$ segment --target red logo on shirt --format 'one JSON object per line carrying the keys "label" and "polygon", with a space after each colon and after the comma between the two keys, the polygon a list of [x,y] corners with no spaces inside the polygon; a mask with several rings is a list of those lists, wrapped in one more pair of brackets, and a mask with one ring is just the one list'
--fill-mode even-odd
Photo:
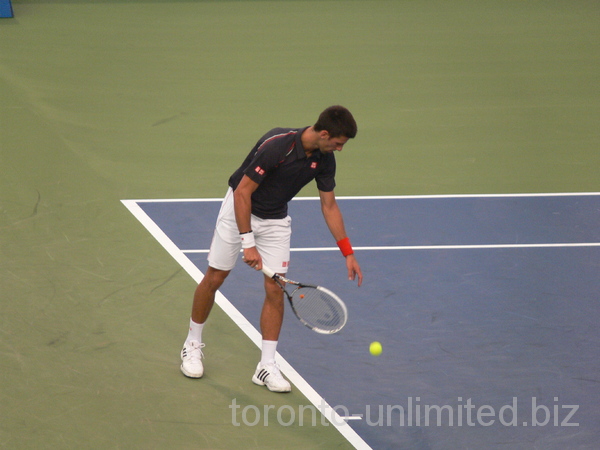
{"label": "red logo on shirt", "polygon": [[255,173],[256,171],[260,176],[264,175],[265,171],[259,166],[258,165],[255,169]]}
{"label": "red logo on shirt", "polygon": [[317,167],[317,162],[312,162],[311,165],[311,169],[316,169]]}

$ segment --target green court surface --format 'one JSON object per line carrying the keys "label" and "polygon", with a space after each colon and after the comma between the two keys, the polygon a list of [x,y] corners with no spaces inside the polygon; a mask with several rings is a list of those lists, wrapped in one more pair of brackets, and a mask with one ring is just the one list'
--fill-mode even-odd
{"label": "green court surface", "polygon": [[[231,400],[248,405],[299,406],[308,402],[297,389],[290,395],[275,395],[249,382],[260,352],[223,312],[215,310],[206,329],[206,377],[199,381],[188,380],[179,373],[179,350],[186,335],[194,282],[121,205],[120,199],[221,197],[228,177],[262,134],[274,126],[310,126],[324,107],[340,103],[354,112],[360,131],[338,156],[337,195],[382,195],[568,192],[600,192],[600,3],[593,1],[115,1],[13,1],[14,18],[0,20],[0,448],[324,448],[351,448],[333,426],[281,426],[273,415],[267,426],[233,425]],[[312,184],[302,195],[317,194]],[[431,442],[431,448],[445,448],[442,442]]]}

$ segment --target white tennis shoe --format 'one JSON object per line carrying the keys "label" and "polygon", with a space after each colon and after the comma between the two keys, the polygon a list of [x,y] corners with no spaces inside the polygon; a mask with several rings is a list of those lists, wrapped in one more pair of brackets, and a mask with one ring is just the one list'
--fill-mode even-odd
{"label": "white tennis shoe", "polygon": [[283,377],[277,364],[273,361],[265,364],[258,363],[254,376],[252,378],[253,383],[261,386],[265,386],[272,392],[291,392],[291,384]]}
{"label": "white tennis shoe", "polygon": [[182,358],[181,370],[184,375],[190,378],[202,378],[204,370],[202,362],[203,354],[201,349],[206,345],[195,340],[185,343],[181,352],[181,360]]}

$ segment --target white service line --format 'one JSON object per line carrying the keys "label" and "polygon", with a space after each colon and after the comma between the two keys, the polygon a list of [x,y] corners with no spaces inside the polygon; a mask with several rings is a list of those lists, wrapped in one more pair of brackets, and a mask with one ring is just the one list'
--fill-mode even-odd
{"label": "white service line", "polygon": [[[352,247],[357,251],[401,250],[434,250],[457,249],[493,249],[516,248],[557,248],[580,247],[596,247],[600,246],[600,242],[592,242],[588,243],[542,243],[520,244],[486,244],[464,245],[427,245],[405,246],[374,246]],[[312,247],[310,248],[292,248],[291,251],[300,252],[333,251],[339,251],[339,247]],[[185,253],[193,254],[208,253],[209,249],[186,249],[181,251]]]}

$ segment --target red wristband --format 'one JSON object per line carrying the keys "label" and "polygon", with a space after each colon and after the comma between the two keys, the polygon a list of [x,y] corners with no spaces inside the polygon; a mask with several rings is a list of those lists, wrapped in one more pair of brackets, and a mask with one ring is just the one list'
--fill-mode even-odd
{"label": "red wristband", "polygon": [[337,242],[337,244],[341,251],[344,257],[345,257],[354,253],[352,246],[348,237],[345,238]]}

